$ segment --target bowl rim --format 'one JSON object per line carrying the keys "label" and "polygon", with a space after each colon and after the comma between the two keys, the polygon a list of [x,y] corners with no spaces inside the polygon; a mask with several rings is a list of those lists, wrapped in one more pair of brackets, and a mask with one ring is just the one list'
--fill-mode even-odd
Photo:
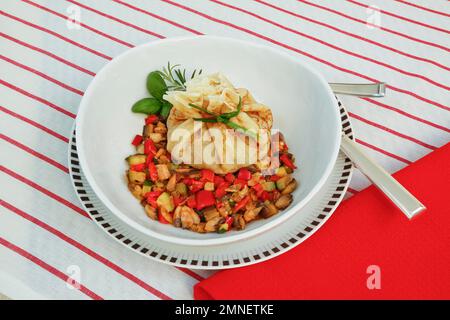
{"label": "bowl rim", "polygon": [[[331,173],[339,152],[341,141],[341,125],[337,101],[330,87],[324,77],[309,64],[300,59],[297,59],[283,51],[258,43],[226,37],[212,36],[200,35],[202,36],[194,36],[174,37],[167,39],[161,39],[139,45],[126,51],[115,57],[104,66],[102,68],[91,81],[82,98],[76,119],[76,128],[75,135],[77,143],[78,154],[79,160],[85,176],[92,189],[98,197],[113,214],[129,226],[145,234],[173,244],[179,244],[197,246],[201,246],[222,245],[246,239],[268,230],[279,224],[284,222],[306,205],[324,184]],[[223,237],[211,239],[191,239],[162,234],[152,230],[136,222],[118,209],[108,198],[97,184],[87,162],[82,136],[84,119],[87,113],[87,106],[95,86],[96,79],[113,65],[118,63],[126,56],[135,51],[141,50],[147,47],[155,47],[162,43],[172,42],[175,43],[181,41],[226,41],[245,46],[260,49],[269,50],[285,59],[288,59],[295,63],[300,64],[315,76],[323,84],[324,92],[336,106],[333,110],[336,121],[334,149],[330,160],[318,181],[310,191],[296,204],[275,218],[263,224],[259,227],[245,232],[240,232],[229,235],[225,233]]]}

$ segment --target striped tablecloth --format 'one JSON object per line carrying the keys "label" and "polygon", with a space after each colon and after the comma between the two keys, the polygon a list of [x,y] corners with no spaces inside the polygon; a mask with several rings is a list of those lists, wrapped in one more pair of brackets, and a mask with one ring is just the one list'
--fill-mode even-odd
{"label": "striped tablecloth", "polygon": [[[232,37],[269,45],[306,61],[322,72],[330,82],[358,82],[385,81],[389,84],[387,97],[381,100],[341,97],[349,112],[359,142],[368,153],[392,173],[450,141],[450,36],[450,7],[445,0],[342,0],[334,1],[302,0],[210,0],[149,0],[145,1],[131,0],[1,0],[0,115],[0,292],[12,298],[99,299],[192,299],[192,286],[210,273],[176,268],[154,262],[129,251],[100,231],[83,210],[73,191],[68,174],[67,153],[68,141],[81,97],[95,74],[113,57],[134,46],[161,38],[205,34]],[[370,184],[358,171],[351,182],[351,192],[355,193]]]}

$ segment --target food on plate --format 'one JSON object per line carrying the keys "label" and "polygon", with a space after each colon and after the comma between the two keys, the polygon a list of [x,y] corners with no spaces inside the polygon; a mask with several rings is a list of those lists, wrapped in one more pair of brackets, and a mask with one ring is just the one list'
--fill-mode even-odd
{"label": "food on plate", "polygon": [[141,99],[132,106],[132,112],[146,114],[143,131],[131,140],[136,152],[127,158],[128,168],[126,175],[130,192],[142,203],[145,213],[150,219],[200,233],[213,232],[224,233],[233,229],[242,230],[251,221],[270,217],[287,208],[293,201],[292,193],[298,184],[292,174],[296,168],[294,156],[290,153],[283,135],[279,132],[272,134],[272,112],[268,107],[256,101],[247,89],[235,88],[222,73],[204,75],[201,70],[193,72],[190,77],[186,77],[186,71],[169,64],[161,71],[152,71],[147,78],[147,89],[151,96]]}

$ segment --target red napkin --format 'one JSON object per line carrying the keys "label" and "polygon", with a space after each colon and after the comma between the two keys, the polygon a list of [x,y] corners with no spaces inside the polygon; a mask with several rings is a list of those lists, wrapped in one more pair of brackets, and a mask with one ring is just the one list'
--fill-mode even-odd
{"label": "red napkin", "polygon": [[311,237],[294,249],[274,259],[252,266],[222,271],[197,284],[194,289],[195,299],[450,299],[450,143],[397,173],[395,177],[418,197],[428,209],[410,221],[384,197],[382,193],[372,186],[342,203],[326,224]]}

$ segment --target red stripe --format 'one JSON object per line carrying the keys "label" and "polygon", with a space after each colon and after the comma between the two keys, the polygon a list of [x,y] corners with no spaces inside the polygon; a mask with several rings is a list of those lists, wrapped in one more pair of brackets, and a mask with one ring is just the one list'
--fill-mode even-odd
{"label": "red stripe", "polygon": [[391,51],[401,55],[406,56],[413,59],[431,64],[443,69],[450,71],[450,67],[443,65],[432,60],[410,54],[411,53],[404,52],[394,48],[375,41],[370,39],[365,38],[356,34],[351,33],[320,21],[312,19],[308,17],[289,11],[285,9],[266,2],[261,0],[253,0],[259,3],[272,8],[279,11],[301,19],[316,24],[320,25],[338,32],[360,40]]}
{"label": "red stripe", "polygon": [[[390,29],[382,27],[377,26],[379,29],[399,36],[414,41],[427,45],[438,48],[444,50],[448,52],[450,51],[450,49],[441,45],[430,42],[410,36],[406,34]],[[338,11],[313,3],[309,2],[305,0],[296,0],[299,2],[312,6],[319,8],[326,11],[331,12],[348,19],[365,25],[367,24],[366,21],[361,20],[348,15]]]}
{"label": "red stripe", "polygon": [[37,25],[12,15],[0,10],[0,14],[15,20],[31,27],[38,30],[42,31],[62,40],[66,42],[76,46],[84,50],[96,55],[100,57],[108,60],[112,60],[112,57],[106,55],[102,53],[88,47],[72,40],[57,33],[53,31]]}
{"label": "red stripe", "polygon": [[0,133],[0,139],[2,139],[7,142],[19,148],[36,157],[40,159],[57,168],[66,173],[69,173],[69,169],[56,161],[40,153],[9,137],[5,135]]}
{"label": "red stripe", "polygon": [[[77,23],[87,29],[97,34],[116,42],[123,45],[130,47],[130,48],[135,46],[132,44],[112,36],[105,33],[99,30],[77,21]],[[59,17],[67,21],[70,17],[64,15],[45,7],[29,0],[21,0],[24,2],[40,9],[50,13]]]}
{"label": "red stripe", "polygon": [[28,71],[33,73],[57,85],[81,96],[83,95],[83,91],[77,89],[68,85],[45,74],[37,70],[22,64],[14,60],[9,58],[2,55],[0,55],[0,59],[1,59],[14,65]]}
{"label": "red stripe", "polygon": [[95,73],[75,64],[56,55],[52,53],[34,46],[0,32],[0,36],[1,36],[21,45],[33,50],[44,54],[50,57],[71,67],[92,76],[95,76]]}
{"label": "red stripe", "polygon": [[450,129],[446,127],[437,124],[410,114],[400,109],[391,106],[380,102],[374,99],[368,98],[360,98],[370,103],[386,109],[390,110],[417,121],[428,125],[433,127],[450,133]]}
{"label": "red stripe", "polygon": [[397,160],[405,163],[409,165],[409,164],[413,163],[412,162],[408,160],[397,155],[391,153],[375,146],[359,139],[355,139],[357,140],[355,141],[362,145],[374,150],[378,152],[393,158]]}
{"label": "red stripe", "polygon": [[396,1],[413,7],[430,12],[435,14],[442,15],[448,17],[450,17],[450,14],[444,13],[446,12],[441,12],[436,10],[430,9],[426,7],[415,4],[404,0],[396,0]]}
{"label": "red stripe", "polygon": [[217,0],[210,0],[210,1],[229,8],[235,10],[242,12],[246,14],[254,17],[262,21],[269,23],[278,27],[282,29],[306,38],[349,55],[371,62],[409,76],[421,79],[429,83],[446,90],[450,90],[450,87],[442,84],[422,75],[403,70],[383,62],[365,56],[357,53],[329,43],[325,41],[282,25],[278,23],[246,10],[232,5],[221,2]]}
{"label": "red stripe", "polygon": [[[380,9],[379,11],[384,14],[415,24],[428,28],[438,31],[450,34],[450,31],[424,23],[419,21],[413,20],[409,18],[401,16],[385,10]],[[369,5],[353,0],[346,0],[349,2],[362,7],[367,8],[371,7]]]}
{"label": "red stripe", "polygon": [[92,291],[83,285],[72,279],[67,275],[28,252],[6,240],[0,236],[0,244],[27,259],[57,277],[67,283],[69,280],[75,285],[78,290],[94,300],[103,300],[103,298],[96,294]]}
{"label": "red stripe", "polygon": [[397,136],[415,143],[431,150],[435,150],[438,148],[410,136],[406,135],[394,130],[364,118],[351,112],[348,112],[351,117],[358,120],[375,127],[390,133]]}
{"label": "red stripe", "polygon": [[159,34],[149,30],[140,27],[110,15],[83,4],[73,0],[65,0],[86,9],[93,12],[112,20],[140,31],[153,36],[157,37],[161,39],[165,38],[165,37]]}
{"label": "red stripe", "polygon": [[32,216],[8,203],[6,201],[0,200],[0,205],[13,212],[25,219],[35,224],[45,230],[53,234],[59,238],[64,241],[88,255],[129,280],[134,283],[141,287],[153,295],[161,299],[167,300],[171,300],[171,298],[125,270],[119,266],[90,249],[56,229],[52,227],[44,222]]}
{"label": "red stripe", "polygon": [[[92,219],[83,209],[73,204],[67,200],[61,197],[39,185],[26,178],[11,170],[5,167],[0,165],[0,170],[14,178],[28,185],[60,203],[89,219]],[[181,271],[200,281],[204,279],[190,270],[182,268],[177,268]]]}
{"label": "red stripe", "polygon": [[73,210],[83,216],[90,219],[90,216],[81,208],[75,205],[45,188],[40,186],[32,181],[7,168],[0,165],[0,171],[1,171],[22,182],[53,199],[67,207]]}
{"label": "red stripe", "polygon": [[[372,82],[380,82],[379,80],[375,79],[352,70],[343,68],[328,61],[317,57],[312,54],[306,52],[278,41],[271,38],[255,32],[251,30],[238,26],[229,22],[218,19],[210,16],[197,10],[193,9],[177,3],[173,2],[169,0],[162,0],[162,1],[190,12],[194,13],[207,19],[230,27],[244,32],[290,50],[315,60],[320,62],[333,68],[359,77],[368,80]],[[426,98],[420,96],[412,92],[394,87],[388,84],[387,87],[395,91],[401,92],[438,107],[450,111],[450,108],[439,103]]]}
{"label": "red stripe", "polygon": [[68,111],[46,100],[28,92],[20,88],[0,79],[0,84],[1,84],[11,89],[37,101],[50,107],[55,110],[64,114],[72,118],[75,118],[76,116],[75,114]]}
{"label": "red stripe", "polygon": [[177,269],[190,276],[195,279],[199,281],[201,281],[205,280],[205,278],[199,275],[193,271],[189,269],[178,267],[177,268]]}
{"label": "red stripe", "polygon": [[58,133],[34,121],[21,115],[14,112],[2,106],[0,106],[0,111],[2,111],[12,116],[29,124],[49,134],[66,143],[68,143],[69,139]]}
{"label": "red stripe", "polygon": [[161,21],[163,21],[177,27],[198,35],[202,35],[204,34],[200,32],[180,24],[150,12],[132,5],[119,0],[112,0],[115,2],[119,4],[121,4],[136,11],[143,13],[157,19]]}

